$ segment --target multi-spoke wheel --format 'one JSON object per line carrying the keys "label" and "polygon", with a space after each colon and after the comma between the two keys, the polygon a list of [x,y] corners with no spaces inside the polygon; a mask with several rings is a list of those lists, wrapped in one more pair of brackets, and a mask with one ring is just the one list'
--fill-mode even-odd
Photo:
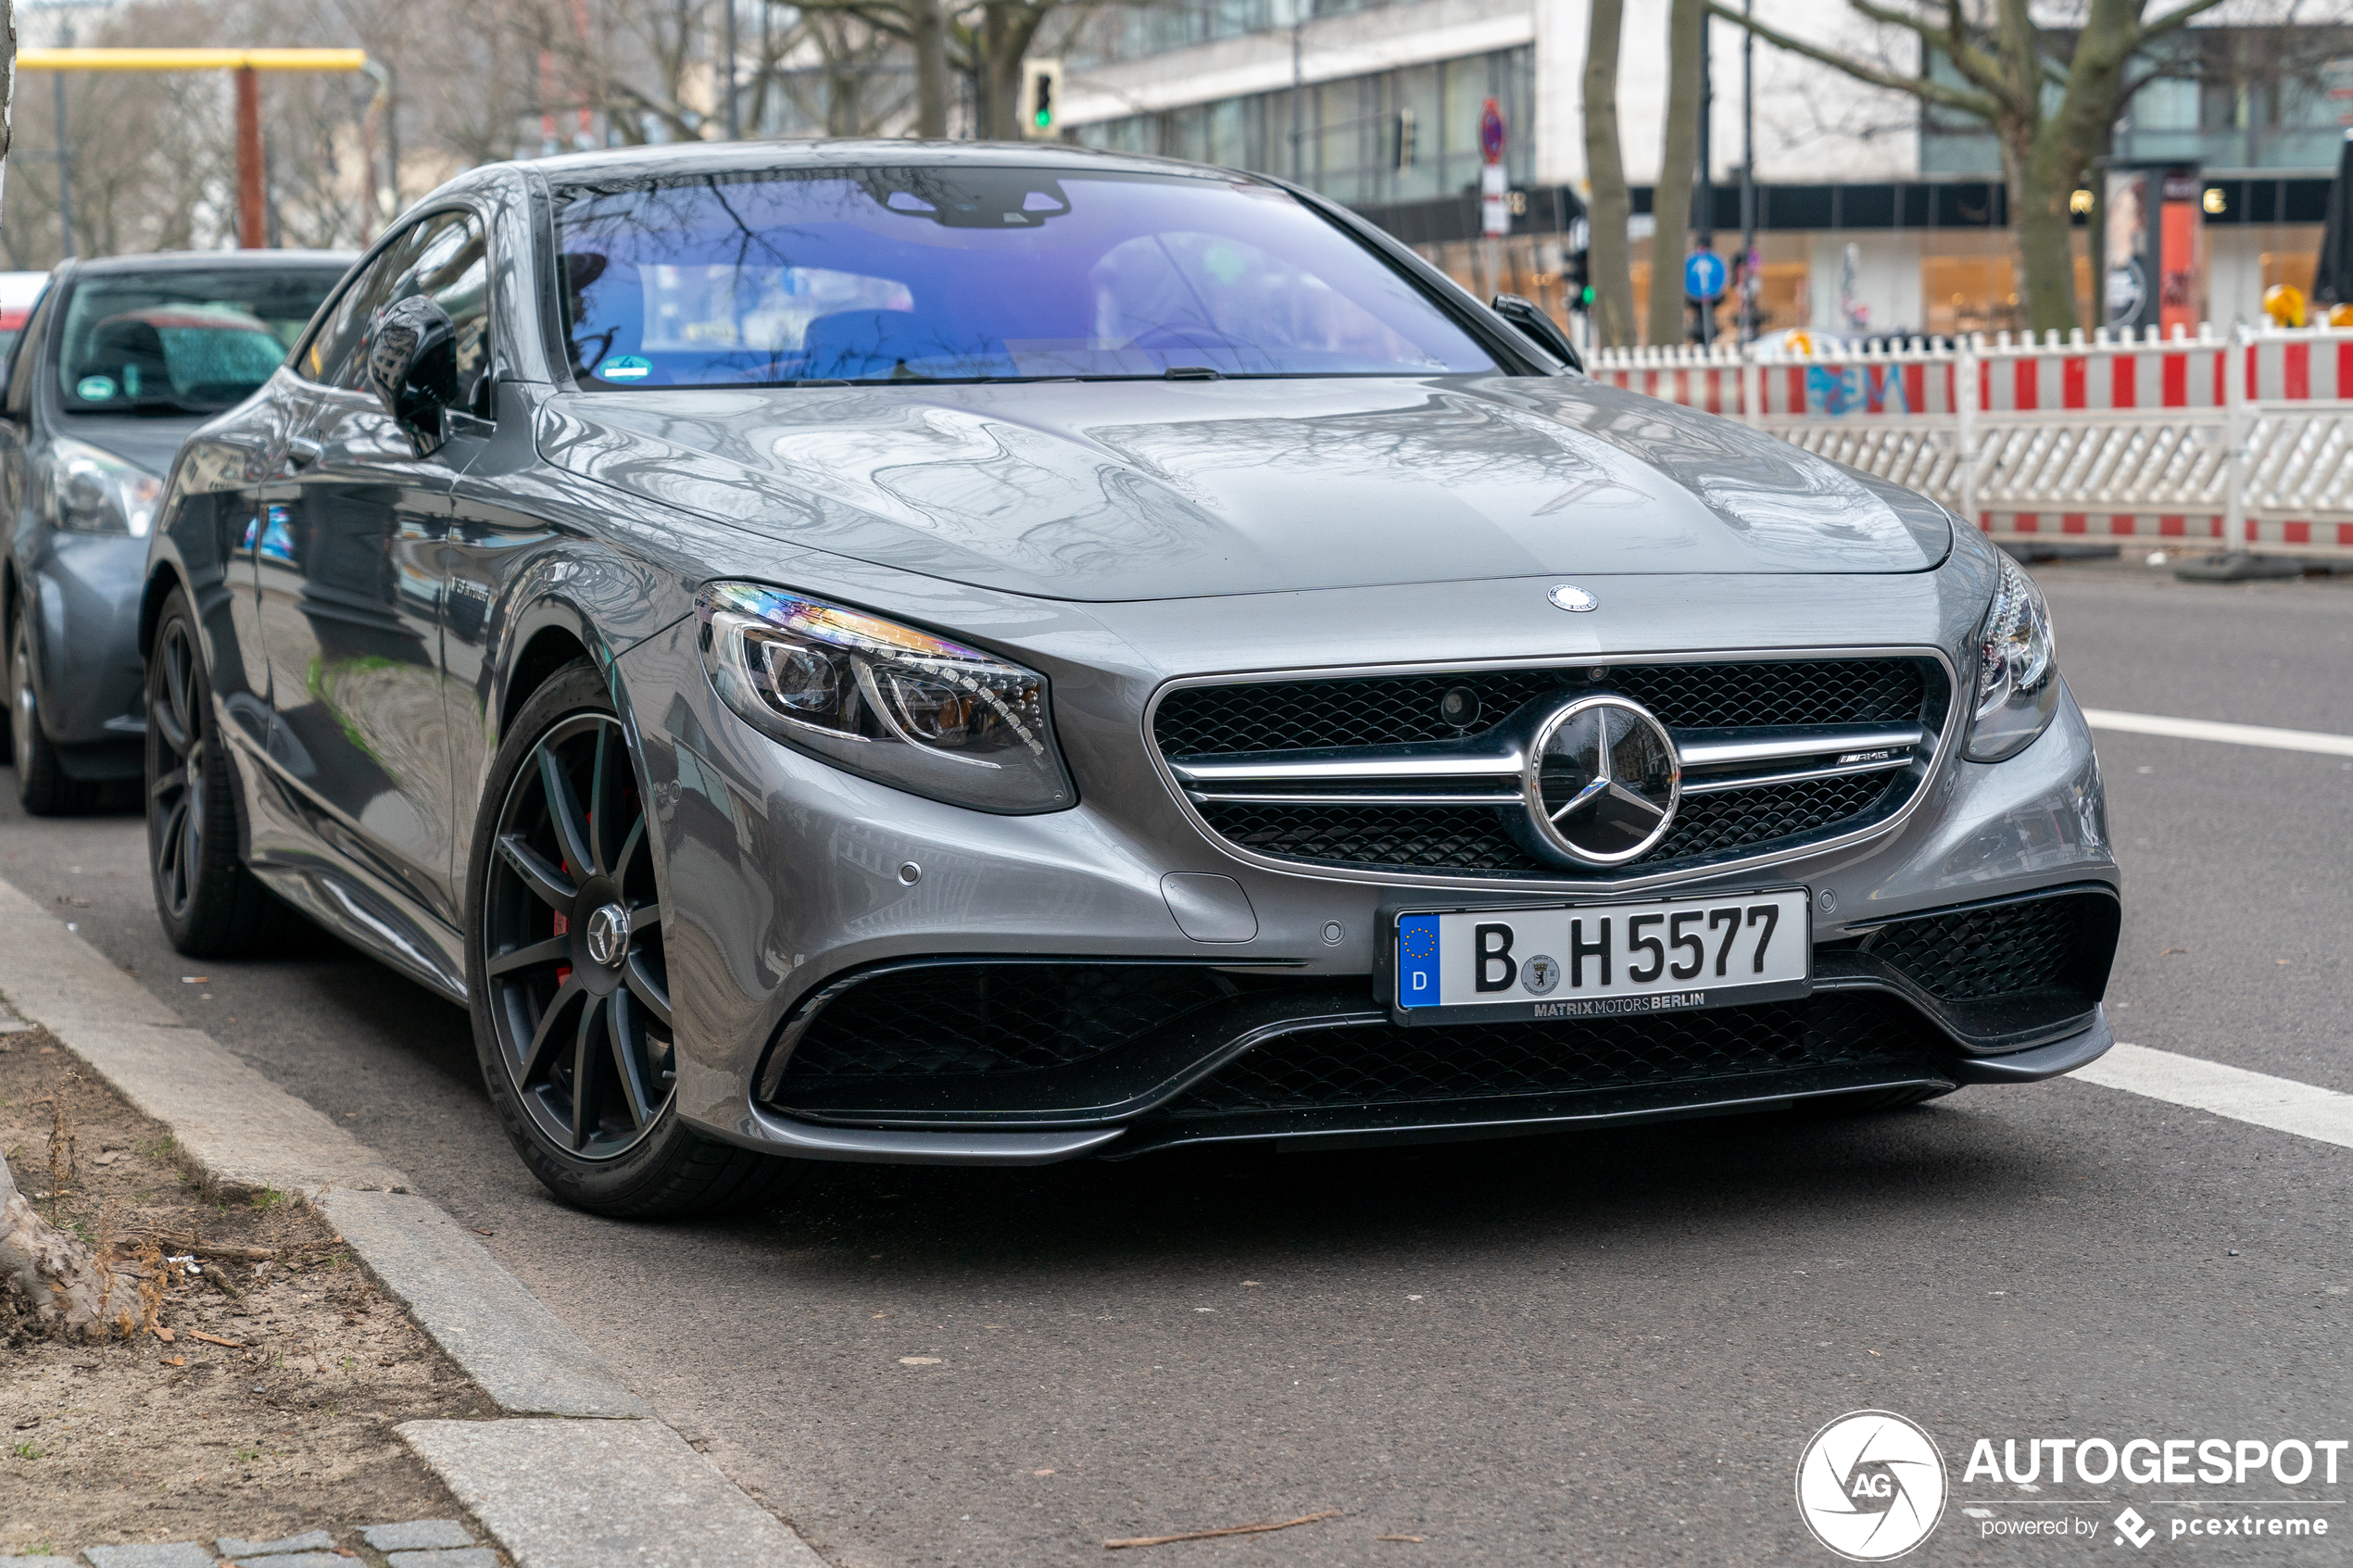
{"label": "multi-spoke wheel", "polygon": [[544,1135],[577,1158],[600,1160],[622,1153],[646,1135],[670,1097],[675,1080],[674,1047],[661,939],[662,912],[647,843],[647,820],[621,725],[610,714],[572,714],[540,737],[500,808],[486,891],[484,959],[493,1018],[504,1062],[527,1111]]}
{"label": "multi-spoke wheel", "polygon": [[565,1200],[607,1213],[678,1213],[764,1197],[789,1165],[701,1137],[671,1114],[678,1057],[662,944],[665,912],[635,762],[628,739],[593,668],[583,660],[554,676],[523,705],[495,767],[472,862],[470,963],[477,1038],[488,1084],[520,1150],[540,1178]]}
{"label": "multi-spoke wheel", "polygon": [[9,662],[11,752],[20,800],[27,811],[35,815],[58,815],[70,809],[69,791],[54,746],[42,729],[34,679],[32,626],[29,608],[19,601],[13,608]]}
{"label": "multi-spoke wheel", "polygon": [[146,795],[151,872],[158,916],[175,948],[193,957],[233,957],[264,947],[282,934],[287,911],[236,859],[235,786],[228,758],[215,738],[209,686],[198,639],[184,596],[176,589],[166,601],[147,662]]}

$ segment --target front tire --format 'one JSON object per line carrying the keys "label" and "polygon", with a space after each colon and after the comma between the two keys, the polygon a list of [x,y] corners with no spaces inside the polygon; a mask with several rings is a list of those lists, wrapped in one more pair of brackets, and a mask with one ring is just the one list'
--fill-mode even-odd
{"label": "front tire", "polygon": [[234,775],[215,725],[210,689],[192,614],[183,592],[175,588],[164,603],[147,665],[147,719],[144,771],[151,876],[160,923],[176,950],[200,960],[248,956],[272,946],[283,935],[291,914],[239,860]]}
{"label": "front tire", "polygon": [[33,677],[31,621],[28,608],[19,601],[14,608],[9,663],[11,749],[21,805],[33,816],[67,815],[71,807],[67,782],[58,761],[57,749],[43,731]]}
{"label": "front tire", "polygon": [[683,1123],[674,1104],[676,1058],[662,943],[665,906],[648,841],[651,830],[629,740],[595,668],[584,659],[557,672],[523,704],[495,761],[474,835],[468,887],[468,964],[474,1032],[486,1085],[511,1141],[538,1180],[566,1204],[609,1216],[663,1217],[761,1204],[801,1173],[800,1164],[711,1140]]}

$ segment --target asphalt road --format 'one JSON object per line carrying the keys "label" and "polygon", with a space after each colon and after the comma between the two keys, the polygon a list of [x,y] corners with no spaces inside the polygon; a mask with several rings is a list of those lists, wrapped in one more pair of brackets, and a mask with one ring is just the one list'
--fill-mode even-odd
{"label": "asphalt road", "polygon": [[[465,1016],[321,936],[270,962],[190,966],[159,940],[135,818],[29,822],[0,808],[0,874],[44,900],[186,1017],[402,1164],[688,1436],[844,1568],[1097,1562],[1101,1539],[1342,1510],[1341,1519],[1274,1534],[1152,1549],[1153,1564],[1826,1562],[1792,1503],[1796,1456],[1823,1422],[1864,1406],[1902,1411],[1938,1436],[1955,1476],[1955,1508],[1912,1562],[2038,1562],[2120,1551],[2104,1522],[2129,1501],[2162,1525],[2183,1500],[2309,1499],[2329,1537],[2157,1541],[2150,1553],[2233,1562],[2340,1562],[2353,1546],[2353,1455],[2334,1486],[2023,1487],[1960,1477],[1974,1437],[2353,1437],[2353,1260],[2346,1245],[2353,1152],[2083,1083],[1969,1091],[1917,1110],[1846,1123],[1774,1117],[1393,1153],[1281,1157],[1222,1151],[1013,1173],[823,1167],[774,1214],[667,1227],[594,1221],[553,1205],[516,1162],[483,1096]],[[2120,1038],[2353,1092],[2346,935],[2353,909],[2353,760],[2110,733],[2100,739],[2129,899],[2112,1011]],[[2065,671],[2084,705],[2353,734],[2353,582],[2196,587],[2112,564],[2036,568],[2054,602]],[[1999,1521],[2097,1518],[2095,1537],[1986,1539]]]}

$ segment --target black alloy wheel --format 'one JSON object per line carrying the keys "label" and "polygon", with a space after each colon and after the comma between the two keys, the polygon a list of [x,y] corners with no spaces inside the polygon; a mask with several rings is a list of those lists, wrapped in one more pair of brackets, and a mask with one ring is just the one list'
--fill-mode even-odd
{"label": "black alloy wheel", "polygon": [[758,1203],[800,1173],[801,1164],[721,1143],[687,1127],[673,1111],[677,1055],[663,939],[665,906],[634,749],[597,670],[584,659],[551,676],[517,712],[493,767],[469,865],[469,978],[477,1044],[489,1090],[516,1148],[538,1178],[563,1201],[600,1213],[635,1216],[672,1215]]}
{"label": "black alloy wheel", "polygon": [[13,626],[9,657],[11,750],[20,800],[26,810],[34,815],[62,815],[70,809],[69,787],[54,746],[42,731],[33,676],[33,640],[30,608],[20,600],[12,607]]}
{"label": "black alloy wheel", "polygon": [[146,667],[145,796],[151,874],[159,921],[176,949],[194,958],[228,958],[262,950],[284,935],[290,913],[239,860],[234,774],[215,730],[208,673],[184,596],[175,589],[163,607]]}
{"label": "black alloy wheel", "polygon": [[206,761],[195,656],[184,620],[175,619],[162,629],[148,668],[148,732],[150,755],[170,765],[149,770],[147,791],[151,864],[159,912],[167,922],[184,919],[195,899],[204,855],[207,817]]}
{"label": "black alloy wheel", "polygon": [[625,1152],[646,1135],[669,1102],[675,1081],[674,1047],[661,946],[662,909],[647,840],[647,819],[622,726],[610,714],[589,712],[569,716],[540,737],[500,807],[486,890],[484,965],[501,1059],[527,1113],[548,1141],[579,1160],[606,1160]]}

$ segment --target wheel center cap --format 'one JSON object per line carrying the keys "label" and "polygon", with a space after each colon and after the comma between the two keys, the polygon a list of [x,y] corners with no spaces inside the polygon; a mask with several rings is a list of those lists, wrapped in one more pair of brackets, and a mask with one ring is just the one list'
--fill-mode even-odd
{"label": "wheel center cap", "polygon": [[626,957],[630,929],[630,915],[626,908],[617,903],[608,903],[597,909],[590,916],[585,927],[585,944],[589,957],[598,963],[617,968]]}

